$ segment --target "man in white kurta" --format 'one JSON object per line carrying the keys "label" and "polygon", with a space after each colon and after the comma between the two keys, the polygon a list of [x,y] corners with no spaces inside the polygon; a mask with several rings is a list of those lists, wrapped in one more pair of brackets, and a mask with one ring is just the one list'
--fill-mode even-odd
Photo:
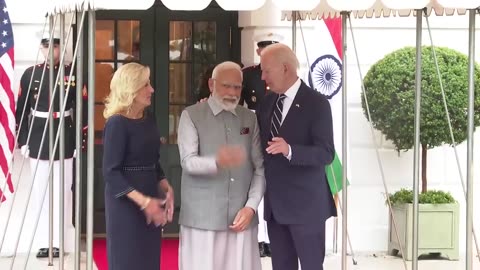
{"label": "man in white kurta", "polygon": [[178,140],[182,169],[179,263],[180,270],[260,270],[261,266],[258,247],[258,219],[256,211],[265,189],[265,181],[258,126],[255,114],[246,108],[237,105],[242,88],[242,73],[240,67],[232,62],[223,62],[216,67],[209,82],[209,86],[212,91],[212,96],[208,101],[187,107],[182,113],[178,130]]}

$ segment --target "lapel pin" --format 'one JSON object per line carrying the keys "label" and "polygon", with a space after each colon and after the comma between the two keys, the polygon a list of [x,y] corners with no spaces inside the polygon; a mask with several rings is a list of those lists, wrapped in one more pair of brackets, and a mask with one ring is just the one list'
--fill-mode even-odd
{"label": "lapel pin", "polygon": [[300,108],[300,105],[299,104],[295,104],[296,107]]}

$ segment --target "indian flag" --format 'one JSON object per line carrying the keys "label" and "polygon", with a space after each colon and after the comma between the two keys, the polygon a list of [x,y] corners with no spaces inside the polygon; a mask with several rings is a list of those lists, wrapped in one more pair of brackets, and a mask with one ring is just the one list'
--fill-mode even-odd
{"label": "indian flag", "polygon": [[319,21],[314,33],[316,42],[308,44],[308,57],[310,61],[310,66],[308,80],[310,87],[322,93],[329,99],[332,111],[334,137],[334,141],[336,152],[334,160],[331,164],[326,167],[326,173],[330,188],[333,195],[337,194],[343,188],[342,183],[342,166],[341,162],[342,146],[342,97],[341,93],[342,87],[342,53],[341,18],[330,18]]}

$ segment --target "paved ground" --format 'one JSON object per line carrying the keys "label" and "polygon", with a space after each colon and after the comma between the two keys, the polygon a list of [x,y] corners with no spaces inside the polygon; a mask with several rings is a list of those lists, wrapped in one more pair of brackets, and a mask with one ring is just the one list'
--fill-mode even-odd
{"label": "paved ground", "polygon": [[[382,255],[358,255],[357,259],[357,265],[353,265],[351,257],[348,257],[348,270],[403,270],[405,269],[401,258]],[[419,260],[419,270],[465,270],[466,268],[463,259],[459,261],[451,261],[434,258],[426,258]],[[54,266],[48,268],[46,259],[37,260],[33,254],[29,259],[29,263],[27,269],[36,270],[58,270],[58,262],[55,262]],[[340,255],[334,254],[332,255],[327,255],[324,266],[325,270],[341,270],[341,259]],[[0,269],[6,270],[10,269],[11,258],[1,257],[0,260]],[[23,269],[23,265],[26,257],[25,255],[17,258],[13,269]],[[73,256],[66,255],[65,269],[74,269],[73,260]],[[271,263],[269,258],[262,258],[262,270],[271,270]],[[480,269],[480,264],[477,258],[472,269]],[[85,269],[85,254],[82,255],[82,269]],[[411,262],[407,262],[407,269],[412,269]],[[161,269],[164,270],[177,270],[175,269]]]}
{"label": "paved ground", "polygon": [[[49,267],[48,264],[48,259],[37,259],[33,253],[28,260],[28,264],[26,269],[31,270],[59,270],[58,259],[54,259],[54,265]],[[13,270],[17,270],[24,269],[25,260],[27,256],[24,254],[16,257]],[[0,257],[0,270],[10,270],[12,258],[6,257]],[[65,257],[65,268],[63,269],[70,270],[74,270],[74,255],[67,254]],[[86,269],[86,254],[82,252],[81,265],[82,270]],[[97,269],[94,265],[94,270],[98,270]]]}

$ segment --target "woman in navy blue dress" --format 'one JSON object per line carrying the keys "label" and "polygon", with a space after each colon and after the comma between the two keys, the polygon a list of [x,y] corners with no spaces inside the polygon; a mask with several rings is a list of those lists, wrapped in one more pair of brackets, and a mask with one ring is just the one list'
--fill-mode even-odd
{"label": "woman in navy blue dress", "polygon": [[120,67],[115,73],[110,84],[111,91],[106,100],[106,107],[103,115],[107,119],[104,130],[104,138],[103,173],[105,184],[105,202],[107,241],[107,249],[109,270],[130,270],[134,269],[151,270],[160,270],[160,250],[162,226],[171,221],[173,216],[173,191],[167,180],[159,163],[159,155],[160,139],[154,118],[146,113],[145,108],[151,104],[153,89],[149,82],[150,73],[149,68],[136,63],[130,63]]}

